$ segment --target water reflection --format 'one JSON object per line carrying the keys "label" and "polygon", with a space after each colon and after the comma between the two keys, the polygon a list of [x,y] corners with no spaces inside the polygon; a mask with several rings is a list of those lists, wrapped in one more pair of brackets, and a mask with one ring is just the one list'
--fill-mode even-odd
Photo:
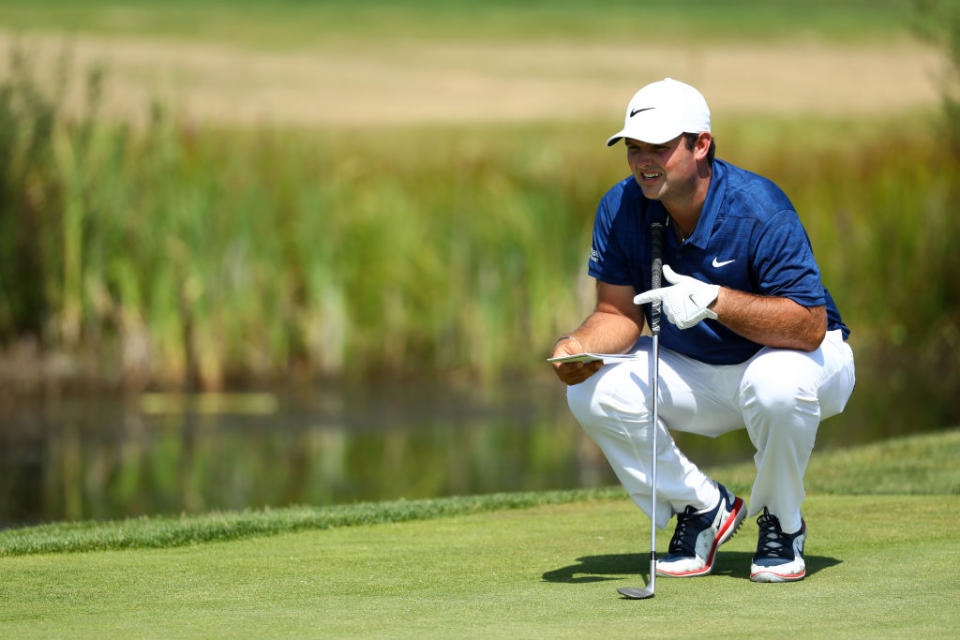
{"label": "water reflection", "polygon": [[611,484],[614,480],[597,450],[582,434],[566,410],[561,388],[556,385],[522,384],[480,394],[467,389],[387,386],[359,389],[323,389],[309,393],[259,394],[256,399],[237,395],[230,398],[156,396],[122,399],[101,398],[36,405],[11,411],[0,430],[0,525],[25,523],[300,504],[319,505],[357,501]]}
{"label": "water reflection", "polygon": [[[28,403],[2,409],[4,418],[0,424],[0,526],[59,520],[102,519],[141,515],[302,504],[323,505],[356,501],[611,485],[617,483],[597,448],[585,437],[567,410],[562,386],[553,379],[515,381],[496,389],[479,390],[454,384],[368,385],[345,388],[328,387],[279,393],[195,398],[156,396],[126,398],[102,397]],[[867,395],[874,382],[860,387],[846,413],[822,425],[817,448],[861,442],[901,433],[945,427],[942,403],[903,404],[904,395]],[[680,433],[677,441],[697,464],[750,460],[752,449],[743,431],[712,440]]]}

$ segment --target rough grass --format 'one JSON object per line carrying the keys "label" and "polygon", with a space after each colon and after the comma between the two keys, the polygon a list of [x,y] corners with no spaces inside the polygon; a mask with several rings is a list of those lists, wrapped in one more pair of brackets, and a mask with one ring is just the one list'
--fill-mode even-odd
{"label": "rough grass", "polygon": [[[956,463],[960,458],[960,430],[954,429],[944,432],[896,438],[861,446],[813,453],[806,477],[806,490],[811,494],[852,495],[960,495],[960,466]],[[753,464],[743,464],[716,471],[741,493],[749,490],[753,480]]]}

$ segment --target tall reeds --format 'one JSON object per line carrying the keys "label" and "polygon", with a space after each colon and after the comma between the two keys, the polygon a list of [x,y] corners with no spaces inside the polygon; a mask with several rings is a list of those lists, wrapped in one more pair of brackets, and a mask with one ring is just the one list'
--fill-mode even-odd
{"label": "tall reeds", "polygon": [[[622,153],[601,147],[608,126],[585,124],[497,125],[314,132],[273,128],[234,130],[186,126],[159,109],[142,130],[110,123],[96,115],[96,73],[89,80],[90,108],[79,117],[66,114],[57,91],[43,92],[22,56],[13,56],[11,72],[0,84],[0,343],[7,349],[21,340],[38,340],[41,350],[96,364],[89,371],[115,384],[213,387],[281,377],[452,374],[486,377],[538,367],[555,336],[577,324],[592,303],[592,285],[584,275],[594,207],[603,190],[626,173]],[[960,226],[952,204],[958,196],[958,158],[925,129],[900,130],[901,121],[856,128],[847,123],[771,120],[760,138],[745,124],[718,131],[720,155],[774,179],[789,192],[808,228],[827,281],[871,367],[895,362],[899,377],[949,365],[957,370],[960,255],[953,248]],[[955,384],[956,373],[940,376],[934,384]],[[827,135],[810,139],[804,127],[816,127]]]}

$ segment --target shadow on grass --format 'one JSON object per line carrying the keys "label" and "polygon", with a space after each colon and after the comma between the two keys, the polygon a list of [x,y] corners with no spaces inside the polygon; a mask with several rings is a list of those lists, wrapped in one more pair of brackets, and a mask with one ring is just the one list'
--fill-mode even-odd
{"label": "shadow on grass", "polygon": [[[545,572],[542,576],[543,580],[549,582],[575,584],[615,580],[619,580],[626,576],[646,576],[649,565],[649,554],[610,554],[609,555],[587,556],[576,559],[578,563]],[[721,552],[717,556],[712,574],[736,578],[749,579],[752,552]],[[840,564],[841,560],[831,557],[810,555],[805,558],[808,577],[824,569]]]}

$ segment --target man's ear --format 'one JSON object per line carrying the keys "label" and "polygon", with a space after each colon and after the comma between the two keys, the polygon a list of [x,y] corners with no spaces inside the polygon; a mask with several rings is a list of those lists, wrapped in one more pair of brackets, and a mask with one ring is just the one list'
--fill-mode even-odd
{"label": "man's ear", "polygon": [[712,140],[712,135],[708,132],[700,132],[698,135],[694,150],[696,160],[706,160]]}

